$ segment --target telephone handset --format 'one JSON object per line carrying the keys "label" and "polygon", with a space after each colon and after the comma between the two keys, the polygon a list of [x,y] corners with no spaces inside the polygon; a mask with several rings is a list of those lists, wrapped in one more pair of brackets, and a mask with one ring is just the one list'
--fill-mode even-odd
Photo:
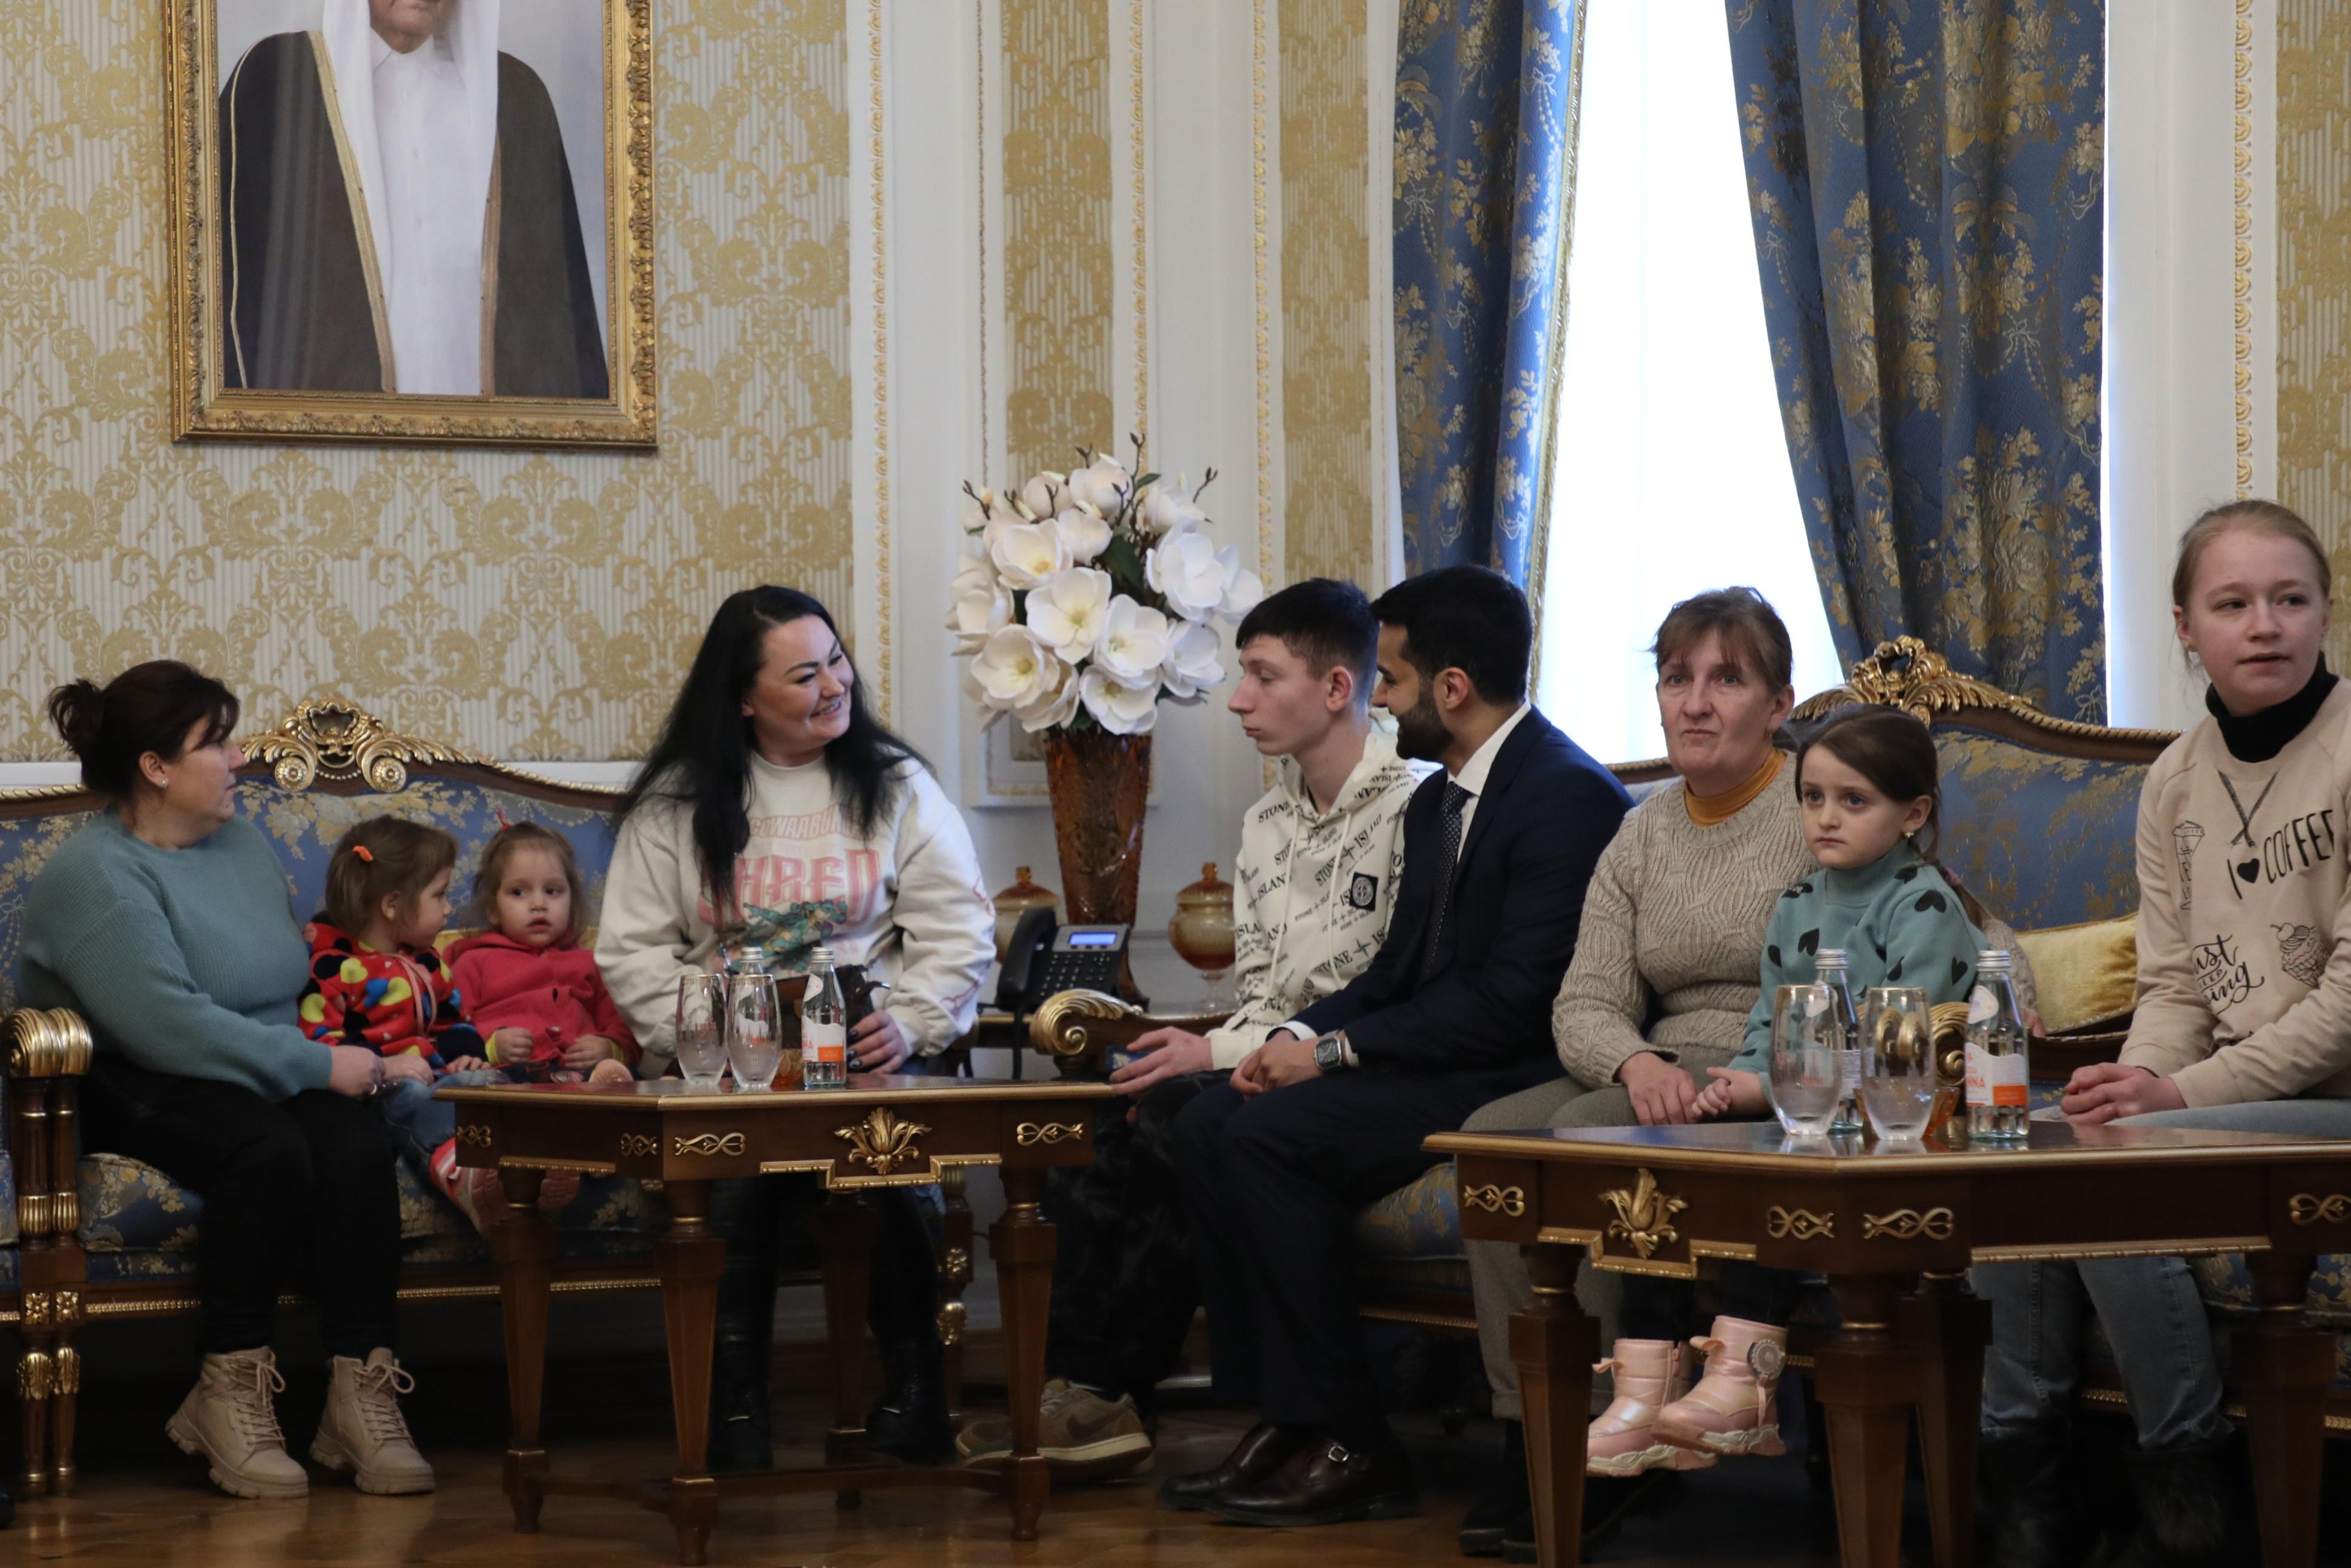
{"label": "telephone handset", "polygon": [[1049,997],[1064,990],[1084,988],[1116,994],[1129,932],[1125,925],[1060,926],[1052,909],[1033,908],[1021,915],[1009,939],[997,996],[998,1008],[1019,1014],[1032,1014]]}

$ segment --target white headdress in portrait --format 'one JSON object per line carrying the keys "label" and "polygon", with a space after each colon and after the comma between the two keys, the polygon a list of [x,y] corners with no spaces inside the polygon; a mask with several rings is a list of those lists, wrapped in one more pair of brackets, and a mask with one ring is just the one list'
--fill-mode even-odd
{"label": "white headdress in portrait", "polygon": [[[379,140],[373,63],[376,41],[369,0],[323,0],[321,28],[333,75],[342,125],[364,194],[378,273],[389,285],[392,271],[392,235],[383,152]],[[466,120],[463,155],[450,199],[465,214],[486,214],[496,148],[498,119],[498,55],[500,0],[454,0],[444,34],[463,86]]]}

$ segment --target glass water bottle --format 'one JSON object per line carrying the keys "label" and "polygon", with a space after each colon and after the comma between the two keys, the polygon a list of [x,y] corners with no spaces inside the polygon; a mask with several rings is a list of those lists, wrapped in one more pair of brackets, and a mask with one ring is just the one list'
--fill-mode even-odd
{"label": "glass water bottle", "polygon": [[1866,1128],[1860,1095],[1865,1062],[1857,1010],[1850,989],[1848,953],[1842,949],[1823,947],[1816,953],[1817,982],[1829,988],[1834,998],[1841,1075],[1838,1105],[1830,1127],[1830,1133],[1861,1133]]}
{"label": "glass water bottle", "polygon": [[803,1087],[811,1091],[844,1089],[847,1083],[847,1009],[831,948],[818,946],[811,953],[801,1007],[802,1078]]}
{"label": "glass water bottle", "polygon": [[1987,949],[1979,953],[1976,983],[1970,996],[1966,1046],[1966,1097],[1970,1139],[2020,1143],[2027,1137],[2029,1124],[2029,1037],[2014,991],[2012,956],[2007,950]]}

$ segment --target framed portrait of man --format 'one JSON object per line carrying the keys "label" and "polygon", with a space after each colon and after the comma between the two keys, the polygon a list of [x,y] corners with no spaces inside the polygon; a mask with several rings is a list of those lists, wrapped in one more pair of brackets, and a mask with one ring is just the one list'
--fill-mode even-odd
{"label": "framed portrait of man", "polygon": [[176,438],[645,447],[655,444],[650,0],[172,0],[168,157],[172,160],[174,430]]}

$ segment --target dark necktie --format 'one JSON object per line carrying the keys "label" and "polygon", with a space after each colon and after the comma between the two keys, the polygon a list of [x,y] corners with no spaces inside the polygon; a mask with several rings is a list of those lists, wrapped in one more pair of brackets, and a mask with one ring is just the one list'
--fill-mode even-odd
{"label": "dark necktie", "polygon": [[1455,782],[1447,782],[1441,810],[1439,849],[1439,874],[1437,900],[1426,954],[1426,961],[1433,964],[1445,926],[1463,837],[1464,810],[1473,795]]}

